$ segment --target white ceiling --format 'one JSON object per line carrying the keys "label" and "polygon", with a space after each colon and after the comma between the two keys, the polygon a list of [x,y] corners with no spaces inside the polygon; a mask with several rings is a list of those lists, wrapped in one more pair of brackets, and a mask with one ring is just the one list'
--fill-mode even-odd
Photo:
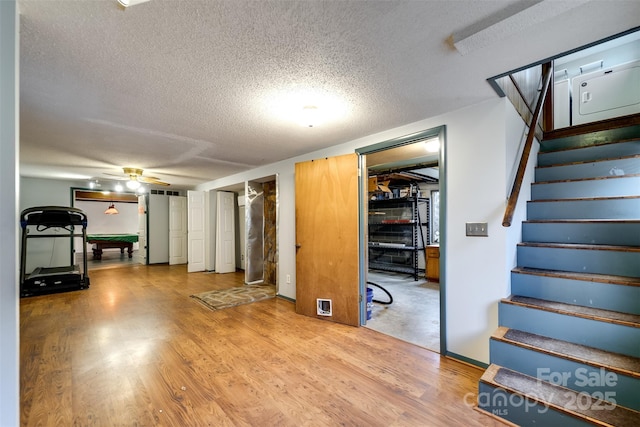
{"label": "white ceiling", "polygon": [[[115,0],[51,1],[18,0],[21,17],[20,58],[20,164],[22,176],[54,178],[105,179],[105,173],[120,173],[123,166],[138,167],[178,188],[190,188],[197,184],[420,120],[496,97],[485,79],[627,30],[639,24],[640,0],[545,1],[498,0],[294,1],[212,1],[153,0],[124,9]],[[311,128],[301,126],[294,117],[307,104],[329,114],[325,122]],[[534,31],[517,12],[533,5],[547,12]],[[464,46],[464,55],[454,48],[467,37],[507,16],[513,17]]]}

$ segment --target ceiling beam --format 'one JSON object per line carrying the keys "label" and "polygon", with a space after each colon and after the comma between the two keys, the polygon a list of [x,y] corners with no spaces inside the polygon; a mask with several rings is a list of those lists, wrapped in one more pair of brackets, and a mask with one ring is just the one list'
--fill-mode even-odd
{"label": "ceiling beam", "polygon": [[519,2],[504,9],[498,13],[467,28],[457,33],[452,34],[453,45],[460,53],[464,55],[502,40],[540,24],[559,15],[590,1],[585,0],[560,1],[554,0],[540,0],[533,4],[529,2]]}

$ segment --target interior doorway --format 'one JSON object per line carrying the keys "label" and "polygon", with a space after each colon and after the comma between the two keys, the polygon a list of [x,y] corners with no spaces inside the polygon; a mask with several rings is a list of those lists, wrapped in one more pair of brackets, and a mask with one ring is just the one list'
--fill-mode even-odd
{"label": "interior doorway", "polygon": [[377,146],[374,152],[364,153],[367,175],[365,227],[367,252],[366,261],[366,287],[368,300],[366,321],[362,325],[377,331],[437,352],[441,352],[441,317],[442,293],[440,275],[440,202],[441,180],[439,133],[428,131],[421,135],[416,135],[399,144],[397,140],[389,147]]}
{"label": "interior doorway", "polygon": [[277,175],[268,176],[220,188],[215,191],[233,192],[236,199],[234,235],[235,243],[235,271],[245,271],[245,284],[264,284],[277,285],[278,245],[277,246],[278,184]]}
{"label": "interior doorway", "polygon": [[[99,237],[104,240],[103,244],[88,243],[86,253],[88,270],[134,265],[146,261],[146,258],[140,259],[139,224],[139,197],[134,193],[128,193],[103,190],[99,191],[88,189],[72,188],[72,206],[83,210],[87,216],[87,230],[88,240]],[[75,262],[82,264],[84,255],[81,238],[76,238],[74,242]],[[131,254],[126,246],[131,243]],[[109,243],[110,238],[114,240],[109,245],[104,242]],[[122,239],[122,244],[118,244],[118,239]],[[146,246],[142,242],[142,247]]]}

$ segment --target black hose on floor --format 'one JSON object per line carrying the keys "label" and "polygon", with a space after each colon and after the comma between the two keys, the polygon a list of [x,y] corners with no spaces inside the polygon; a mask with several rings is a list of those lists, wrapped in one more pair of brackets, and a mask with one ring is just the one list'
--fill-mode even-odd
{"label": "black hose on floor", "polygon": [[373,282],[368,281],[367,284],[370,285],[377,287],[383,291],[385,293],[386,293],[389,298],[389,301],[382,301],[373,299],[372,301],[378,303],[386,305],[389,305],[393,303],[393,298],[389,291],[388,292],[385,288],[380,285]]}

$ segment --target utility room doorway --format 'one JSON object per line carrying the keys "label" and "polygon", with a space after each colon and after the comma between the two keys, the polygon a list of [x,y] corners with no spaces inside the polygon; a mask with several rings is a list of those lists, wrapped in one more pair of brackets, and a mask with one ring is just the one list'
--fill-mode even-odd
{"label": "utility room doorway", "polygon": [[366,209],[367,261],[366,271],[367,313],[365,327],[439,353],[441,352],[441,336],[440,241],[440,194],[439,135],[426,137],[413,139],[408,142],[365,154],[367,177]]}

